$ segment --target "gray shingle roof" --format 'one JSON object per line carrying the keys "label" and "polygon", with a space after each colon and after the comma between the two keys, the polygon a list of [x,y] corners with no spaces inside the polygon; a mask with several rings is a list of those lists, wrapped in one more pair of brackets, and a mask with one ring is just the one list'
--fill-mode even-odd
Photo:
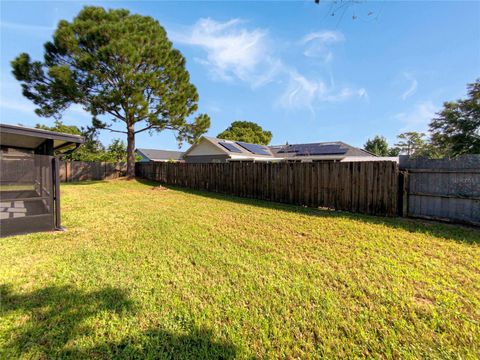
{"label": "gray shingle roof", "polygon": [[168,160],[182,160],[184,152],[178,151],[163,150],[151,149],[142,149],[138,148],[137,151],[140,152],[151,161]]}

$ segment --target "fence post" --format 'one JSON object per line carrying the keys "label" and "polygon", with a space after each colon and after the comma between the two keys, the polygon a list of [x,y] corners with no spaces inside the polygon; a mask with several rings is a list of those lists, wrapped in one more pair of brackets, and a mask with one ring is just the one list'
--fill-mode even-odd
{"label": "fence post", "polygon": [[53,193],[54,197],[54,204],[55,212],[54,225],[56,230],[63,230],[61,223],[60,200],[60,189],[59,166],[59,160],[56,156],[52,159],[53,175],[54,189]]}
{"label": "fence post", "polygon": [[65,182],[68,182],[69,180],[69,161],[67,160],[64,161],[65,167]]}
{"label": "fence post", "polygon": [[406,217],[408,216],[408,198],[409,178],[408,171],[403,171],[401,172],[400,173],[400,194],[399,194],[401,198],[401,216]]}

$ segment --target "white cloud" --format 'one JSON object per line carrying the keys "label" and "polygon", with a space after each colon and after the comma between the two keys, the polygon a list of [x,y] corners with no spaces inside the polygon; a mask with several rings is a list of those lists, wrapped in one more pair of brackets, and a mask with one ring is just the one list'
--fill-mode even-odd
{"label": "white cloud", "polygon": [[[2,110],[2,114],[6,110],[12,110],[18,112],[34,115],[35,105],[29,100],[22,96],[22,89],[20,83],[13,80],[12,81],[6,80],[2,80],[0,83],[0,109]],[[7,79],[11,77],[10,75],[5,76]]]}
{"label": "white cloud", "polygon": [[430,122],[435,116],[437,109],[431,101],[425,101],[417,104],[409,111],[396,114],[393,118],[403,124],[403,126],[400,131],[414,131],[425,132],[428,130],[428,126]]}
{"label": "white cloud", "polygon": [[302,42],[305,43],[315,40],[325,45],[338,42],[344,40],[344,36],[341,32],[328,30],[323,30],[325,31],[313,32],[312,32],[304,36]]}
{"label": "white cloud", "polygon": [[206,58],[196,58],[197,61],[209,67],[212,75],[216,78],[222,80],[232,80],[236,78],[250,83],[254,86],[260,86],[270,81],[282,65],[280,61],[271,56],[267,38],[267,30],[256,28],[251,30],[240,26],[244,22],[239,19],[233,19],[225,22],[221,22],[208,18],[202,18],[184,33],[173,33],[172,39],[177,42],[197,46],[203,49],[206,53]]}
{"label": "white cloud", "polygon": [[[7,81],[0,82],[0,113],[4,116],[11,111],[33,116],[35,118],[39,118],[34,111],[37,107],[33,102],[22,95],[22,90],[19,82]],[[83,109],[81,105],[77,104],[72,104],[64,113],[64,118],[74,118],[72,119],[85,118],[90,119],[91,115]]]}
{"label": "white cloud", "polygon": [[320,97],[320,101],[329,102],[339,102],[348,100],[354,98],[360,98],[368,99],[368,95],[365,88],[353,89],[349,87],[344,87],[336,91],[333,87],[330,91],[330,93],[322,97]]}
{"label": "white cloud", "polygon": [[[338,87],[334,85],[333,76],[329,83],[321,79],[311,79],[299,73],[296,69],[285,67],[285,71],[288,76],[288,85],[278,101],[278,105],[284,108],[306,108],[313,112],[313,109],[320,103],[330,103],[346,101],[351,99],[358,98],[368,99],[366,88]],[[345,38],[341,32],[324,30],[326,31],[313,32],[306,35],[300,40],[300,44],[305,46],[304,55],[308,57],[312,57],[321,59],[325,62],[330,62],[333,58],[333,53],[329,47],[333,44],[345,41]]]}
{"label": "white cloud", "polygon": [[368,95],[365,88],[360,88],[356,89],[348,87],[337,88],[332,85],[328,85],[322,80],[311,80],[300,74],[295,70],[291,70],[289,74],[290,78],[289,85],[282,95],[279,100],[279,106],[286,108],[308,108],[311,112],[318,103],[327,102],[329,103],[345,101],[354,98],[362,98],[367,99]]}
{"label": "white cloud", "polygon": [[327,87],[323,81],[310,81],[295,71],[292,71],[290,75],[290,81],[286,90],[280,98],[279,106],[286,108],[298,108],[305,107],[311,110],[313,109],[312,104],[315,99],[320,95],[324,95],[327,91]]}
{"label": "white cloud", "polygon": [[368,100],[369,99],[368,94],[365,88],[361,88],[356,91],[357,92],[357,96],[361,98],[364,98]]}
{"label": "white cloud", "polygon": [[[35,113],[36,106],[29,100],[25,98],[19,97],[18,99],[10,98],[4,98],[0,99],[0,109],[4,112],[5,110],[19,112],[31,115],[37,117]],[[78,104],[72,104],[63,114],[63,118],[70,118],[74,119],[83,118],[90,119],[91,115],[87,112]]]}
{"label": "white cloud", "polygon": [[409,73],[404,73],[404,76],[406,80],[410,82],[410,83],[409,87],[405,90],[401,97],[403,101],[404,100],[405,100],[412,95],[415,94],[418,86],[418,83],[416,79]]}
{"label": "white cloud", "polygon": [[330,62],[333,58],[333,53],[329,47],[331,45],[336,43],[343,42],[345,39],[344,35],[341,32],[325,30],[326,31],[313,32],[306,35],[301,39],[301,44],[305,45],[305,49],[303,53],[305,56],[310,57],[323,59],[324,62]]}
{"label": "white cloud", "polygon": [[0,21],[0,28],[11,30],[20,31],[25,31],[33,33],[44,32],[53,32],[55,29],[55,27],[51,26],[35,25],[18,23],[6,22],[2,21],[1,23]]}
{"label": "white cloud", "polygon": [[8,98],[4,98],[3,95],[1,100],[0,98],[0,107],[1,109],[12,110],[21,112],[25,113],[34,114],[35,106],[35,105],[27,100],[23,101],[19,101],[14,99]]}
{"label": "white cloud", "polygon": [[[246,22],[239,19],[233,19],[223,22],[208,18],[202,18],[193,25],[182,31],[170,32],[174,42],[198,47],[205,52],[205,56],[194,58],[197,62],[206,66],[215,80],[228,81],[242,81],[248,83],[255,88],[269,83],[274,80],[287,85],[276,104],[284,108],[307,108],[311,110],[320,102],[340,102],[355,98],[369,99],[365,88],[335,87],[332,79],[328,85],[321,79],[309,79],[298,72],[295,66],[291,66],[279,57],[266,29],[245,27]],[[306,34],[297,44],[301,45],[306,56],[320,58],[326,62],[332,60],[333,54],[330,48],[333,44],[345,41],[344,35],[340,32],[327,30]]]}

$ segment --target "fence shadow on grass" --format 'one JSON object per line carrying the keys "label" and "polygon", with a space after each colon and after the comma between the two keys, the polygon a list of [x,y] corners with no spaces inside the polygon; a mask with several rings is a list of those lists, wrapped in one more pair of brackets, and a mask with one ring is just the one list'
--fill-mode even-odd
{"label": "fence shadow on grass", "polygon": [[[51,286],[23,294],[15,294],[11,285],[0,285],[0,317],[7,319],[12,315],[11,329],[4,332],[0,339],[4,338],[4,354],[0,353],[1,358],[31,357],[40,358],[64,358],[75,359],[98,358],[104,359],[119,358],[129,359],[134,358],[164,358],[189,359],[218,358],[227,359],[235,356],[236,350],[232,344],[216,341],[210,331],[201,329],[193,329],[189,333],[180,335],[158,328],[131,336],[124,337],[118,342],[106,342],[108,334],[99,339],[98,335],[94,336],[96,343],[93,347],[76,347],[74,341],[91,336],[94,330],[88,324],[88,320],[95,316],[100,316],[98,323],[108,323],[113,315],[119,318],[131,316],[135,309],[134,303],[129,299],[125,291],[117,288],[106,288],[96,291],[89,292],[78,290],[71,286]],[[107,332],[113,328],[107,326]]]}
{"label": "fence shadow on grass", "polygon": [[114,179],[96,180],[87,180],[77,181],[61,182],[61,185],[59,186],[83,186],[99,184],[111,181],[118,181],[124,179],[122,178],[118,179]]}
{"label": "fence shadow on grass", "polygon": [[60,190],[61,190],[66,187],[73,187],[86,186],[95,185],[103,183],[110,181],[114,181],[112,180],[86,180],[84,181],[79,181],[65,182],[61,182],[60,185]]}
{"label": "fence shadow on grass", "polygon": [[310,216],[319,217],[345,218],[404,230],[414,233],[425,233],[436,237],[443,238],[469,244],[480,244],[480,229],[471,226],[467,226],[443,223],[434,221],[397,217],[387,217],[368,215],[323,209],[319,209],[249,198],[240,197],[218,193],[192,189],[162,184],[157,182],[141,179],[137,179],[138,182],[150,186],[156,186],[161,185],[173,190],[195,195],[247,205],[257,206],[280,211],[293,212],[299,214]]}

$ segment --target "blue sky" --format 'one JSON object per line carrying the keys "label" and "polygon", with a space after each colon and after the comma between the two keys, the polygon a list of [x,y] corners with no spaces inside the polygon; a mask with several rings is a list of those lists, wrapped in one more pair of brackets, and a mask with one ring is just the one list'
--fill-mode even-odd
{"label": "blue sky", "polygon": [[[213,121],[208,135],[215,136],[235,120],[253,120],[274,133],[272,144],[311,142],[340,140],[361,147],[368,138],[380,133],[393,143],[397,134],[408,130],[427,131],[429,121],[444,101],[457,99],[465,95],[466,84],[480,77],[480,2],[457,2],[424,1],[378,2],[368,1],[339,9],[331,16],[335,6],[324,0],[317,6],[312,1],[278,2],[72,2],[13,2],[1,1],[1,86],[0,115],[2,123],[21,124],[31,127],[37,123],[53,124],[53,119],[39,118],[33,112],[34,106],[21,95],[21,88],[11,74],[10,61],[21,52],[27,52],[35,59],[41,59],[43,43],[49,40],[59,19],[71,20],[84,5],[96,5],[111,8],[126,8],[134,12],[154,17],[164,26],[174,44],[186,56],[188,69],[200,95],[199,112],[207,112]],[[151,136],[142,132],[137,138],[136,147],[174,149],[178,147],[173,134],[166,132]],[[87,125],[91,118],[79,107],[74,107],[64,114],[63,121],[68,124]],[[100,138],[106,145],[120,134],[103,132]]]}

